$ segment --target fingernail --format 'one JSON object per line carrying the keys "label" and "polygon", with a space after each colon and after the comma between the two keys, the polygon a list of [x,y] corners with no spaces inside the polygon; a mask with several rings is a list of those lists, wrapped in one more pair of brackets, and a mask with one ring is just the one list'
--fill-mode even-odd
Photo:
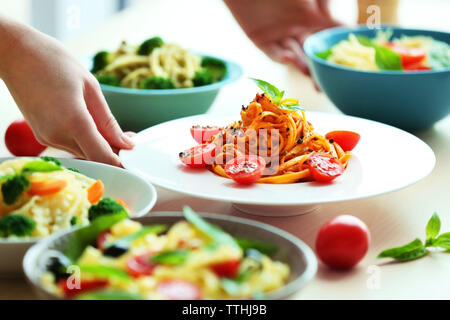
{"label": "fingernail", "polygon": [[135,145],[135,144],[130,137],[129,138],[126,134],[122,134],[122,140],[126,145],[130,147],[134,147]]}

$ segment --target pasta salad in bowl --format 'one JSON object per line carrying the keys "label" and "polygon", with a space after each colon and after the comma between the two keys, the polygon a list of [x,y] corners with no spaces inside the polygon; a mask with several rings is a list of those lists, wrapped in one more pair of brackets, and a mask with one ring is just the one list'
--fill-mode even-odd
{"label": "pasta salad in bowl", "polygon": [[90,69],[100,83],[102,90],[111,109],[121,126],[129,130],[138,131],[158,123],[186,116],[205,113],[209,108],[220,90],[224,85],[236,81],[242,74],[241,68],[235,63],[215,57],[194,53],[174,43],[166,43],[161,37],[152,37],[135,46],[123,40],[115,51],[99,51],[94,55],[90,64]]}
{"label": "pasta salad in bowl", "polygon": [[38,240],[55,233],[74,228],[87,225],[96,217],[113,212],[121,212],[131,217],[146,215],[156,202],[156,193],[152,185],[146,181],[122,169],[92,162],[70,159],[61,160],[49,157],[40,158],[20,158],[0,159],[0,253],[4,259],[0,267],[0,275],[20,273],[20,264],[26,249]]}

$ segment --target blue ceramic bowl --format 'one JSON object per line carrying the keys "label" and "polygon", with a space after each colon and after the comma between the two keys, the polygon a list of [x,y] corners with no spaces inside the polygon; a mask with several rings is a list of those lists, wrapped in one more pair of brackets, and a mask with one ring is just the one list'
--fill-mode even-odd
{"label": "blue ceramic bowl", "polygon": [[[310,69],[319,86],[339,109],[346,114],[370,119],[382,122],[410,131],[423,130],[429,128],[435,123],[449,114],[450,110],[450,69],[410,72],[389,71],[371,72],[358,70],[328,62],[314,55],[326,50],[342,40],[347,39],[350,33],[372,37],[376,36],[376,30],[371,30],[366,27],[352,28],[343,28],[339,27],[322,31],[308,37],[304,44],[304,50],[307,56]],[[387,27],[393,30],[393,36],[398,37],[402,35],[413,36],[419,35],[430,36],[437,40],[450,43],[450,33],[415,29],[405,29],[393,27]]]}
{"label": "blue ceramic bowl", "polygon": [[222,59],[227,67],[227,73],[221,81],[213,84],[199,87],[175,89],[163,89],[159,90],[151,89],[132,89],[105,85],[101,85],[102,90],[108,104],[112,112],[123,129],[137,132],[156,124],[175,119],[188,116],[202,114],[208,111],[222,87],[239,79],[242,74],[242,69],[238,64]]}

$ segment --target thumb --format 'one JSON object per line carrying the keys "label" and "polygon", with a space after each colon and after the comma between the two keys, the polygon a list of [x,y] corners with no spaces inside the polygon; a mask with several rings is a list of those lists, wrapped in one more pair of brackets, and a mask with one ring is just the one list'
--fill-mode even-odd
{"label": "thumb", "polygon": [[134,143],[122,130],[110,110],[97,82],[93,83],[86,82],[85,91],[85,100],[87,108],[93,119],[100,133],[108,142],[112,146],[121,149],[130,149],[134,147]]}

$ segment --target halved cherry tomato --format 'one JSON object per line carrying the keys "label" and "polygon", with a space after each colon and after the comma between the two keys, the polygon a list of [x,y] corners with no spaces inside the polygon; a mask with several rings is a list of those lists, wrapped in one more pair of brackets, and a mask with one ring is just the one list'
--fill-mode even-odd
{"label": "halved cherry tomato", "polygon": [[197,300],[201,299],[201,293],[200,288],[196,285],[192,283],[186,281],[180,280],[167,280],[157,284],[156,291],[162,295],[170,300]]}
{"label": "halved cherry tomato", "polygon": [[237,275],[239,271],[240,261],[241,263],[240,259],[235,259],[224,262],[218,263],[215,264],[210,266],[210,267],[217,276],[222,277],[231,278],[235,278]]}
{"label": "halved cherry tomato", "polygon": [[214,136],[218,134],[222,129],[222,128],[215,126],[203,126],[195,125],[197,126],[192,126],[190,130],[192,137],[200,144],[206,143],[211,141],[213,137]]}
{"label": "halved cherry tomato", "polygon": [[414,63],[404,66],[404,70],[407,71],[422,71],[431,70],[431,68],[427,66],[425,66],[420,63]]}
{"label": "halved cherry tomato", "polygon": [[317,153],[313,153],[308,160],[308,167],[310,171],[312,177],[315,181],[322,182],[329,182],[333,180],[339,176],[345,171],[342,165],[338,160],[331,156],[327,154]]}
{"label": "halved cherry tomato", "polygon": [[106,280],[82,280],[81,279],[79,288],[69,288],[68,280],[66,279],[62,279],[59,281],[59,285],[63,292],[66,297],[72,297],[79,294],[89,291],[98,289],[106,287],[108,285],[108,281]]}
{"label": "halved cherry tomato", "polygon": [[402,65],[405,69],[405,66],[422,61],[426,56],[426,52],[423,49],[419,48],[413,48],[390,42],[385,45],[400,55],[402,63]]}
{"label": "halved cherry tomato", "polygon": [[28,191],[28,194],[32,196],[38,195],[39,196],[44,196],[54,194],[62,190],[67,186],[67,182],[64,180],[58,180],[54,180],[32,181],[30,183],[30,187]]}
{"label": "halved cherry tomato", "polygon": [[105,245],[108,235],[111,233],[110,230],[108,230],[101,232],[97,237],[97,249],[101,250],[102,252],[104,249]]}
{"label": "halved cherry tomato", "polygon": [[364,257],[368,250],[370,239],[369,231],[365,223],[353,216],[347,215],[341,215],[330,220],[321,227],[316,239],[316,251],[318,256],[323,263],[332,268],[341,269],[346,269],[354,266]]}
{"label": "halved cherry tomato", "polygon": [[19,120],[11,123],[8,127],[5,134],[5,144],[8,149],[13,155],[18,156],[37,156],[44,151],[47,147],[40,144],[37,140],[31,128],[25,120]]}
{"label": "halved cherry tomato", "polygon": [[266,166],[265,160],[261,157],[254,155],[248,155],[246,156],[241,156],[231,160],[225,165],[225,172],[235,181],[242,184],[250,184],[254,183],[259,179],[260,179]]}
{"label": "halved cherry tomato", "polygon": [[104,185],[102,181],[100,180],[98,180],[87,189],[87,193],[88,201],[92,204],[94,204],[100,201],[103,195],[104,191]]}
{"label": "halved cherry tomato", "polygon": [[150,275],[152,274],[153,270],[157,265],[157,264],[151,261],[150,258],[152,257],[153,253],[148,253],[128,259],[127,263],[127,267],[126,265],[127,273],[134,277],[137,278],[141,276]]}
{"label": "halved cherry tomato", "polygon": [[326,139],[330,140],[331,139],[338,143],[341,148],[345,151],[349,151],[353,150],[355,146],[356,146],[360,139],[360,135],[356,132],[340,130],[341,131],[334,131],[330,132],[325,135]]}
{"label": "halved cherry tomato", "polygon": [[180,153],[179,157],[182,163],[190,167],[195,168],[200,168],[212,163],[214,159],[214,157],[216,146],[213,142],[210,144],[202,144],[186,150]]}

